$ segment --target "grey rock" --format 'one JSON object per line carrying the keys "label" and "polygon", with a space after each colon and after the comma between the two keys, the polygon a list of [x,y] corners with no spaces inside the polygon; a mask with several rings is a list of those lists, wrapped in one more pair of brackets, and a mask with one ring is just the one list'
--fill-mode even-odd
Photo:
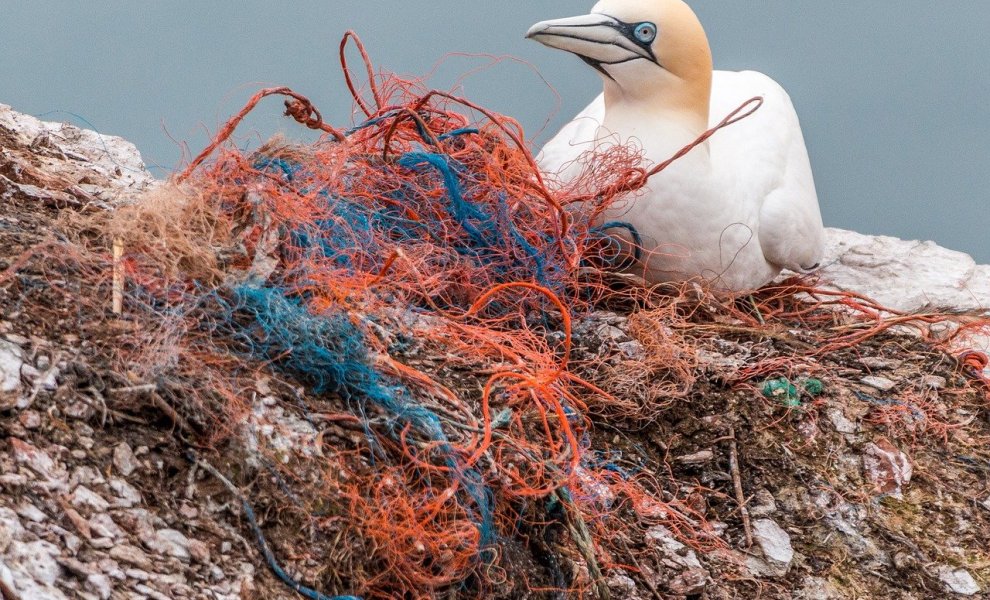
{"label": "grey rock", "polygon": [[37,523],[42,523],[48,519],[47,515],[42,511],[32,504],[28,503],[23,503],[15,510],[19,516],[29,521]]}
{"label": "grey rock", "polygon": [[89,542],[92,547],[98,549],[108,549],[114,547],[114,542],[111,538],[105,537],[99,537],[93,539]]}
{"label": "grey rock", "polygon": [[102,496],[83,485],[79,485],[73,492],[69,502],[78,509],[88,510],[94,512],[104,512],[108,510],[110,505]]}
{"label": "grey rock", "polygon": [[171,529],[162,529],[155,532],[155,535],[148,539],[142,539],[142,543],[151,551],[161,555],[174,557],[184,562],[188,562],[192,559],[189,550],[189,539],[179,531]]}
{"label": "grey rock", "polygon": [[114,506],[128,508],[135,506],[141,503],[142,498],[140,492],[127,482],[122,479],[116,478],[111,478],[109,482],[109,487],[116,495],[118,499],[114,502]]}
{"label": "grey rock", "polygon": [[964,596],[975,596],[981,592],[981,588],[969,571],[959,568],[954,568],[947,566],[943,566],[938,569],[939,578],[945,585],[947,591]]}
{"label": "grey rock", "polygon": [[48,453],[33,446],[17,438],[11,438],[10,442],[14,459],[18,463],[26,466],[47,481],[58,481],[66,478],[66,473]]}
{"label": "grey rock", "polygon": [[114,545],[109,552],[109,556],[118,562],[130,565],[145,570],[152,570],[152,563],[145,552],[134,546],[130,545]]}
{"label": "grey rock", "polygon": [[137,468],[138,464],[135,459],[132,449],[125,441],[114,448],[113,457],[114,465],[119,473],[125,477],[130,476]]}
{"label": "grey rock", "polygon": [[684,465],[695,466],[709,463],[714,460],[714,452],[710,450],[704,450],[691,454],[677,457],[675,461]]}
{"label": "grey rock", "polygon": [[841,409],[837,407],[832,407],[827,410],[827,415],[837,432],[849,435],[858,433],[859,429],[858,425],[852,421],[849,420]]}
{"label": "grey rock", "polygon": [[20,571],[31,577],[35,581],[43,585],[50,586],[57,581],[61,573],[61,568],[56,558],[60,555],[59,548],[50,542],[38,540],[33,542],[13,544],[6,554],[6,561],[13,571]]}
{"label": "grey rock", "polygon": [[888,392],[894,389],[897,385],[895,382],[887,378],[878,376],[866,376],[861,379],[861,382],[866,385],[884,392]]}
{"label": "grey rock", "polygon": [[142,582],[150,580],[151,574],[145,570],[137,569],[126,569],[125,574],[127,578]]}
{"label": "grey rock", "polygon": [[13,542],[23,540],[26,532],[18,516],[13,510],[4,507],[0,507],[0,553],[4,553]]}
{"label": "grey rock", "polygon": [[24,364],[24,356],[23,351],[18,345],[6,340],[0,340],[0,394],[7,394],[12,395],[21,388],[21,371]]}
{"label": "grey rock", "polygon": [[37,411],[31,410],[25,410],[19,414],[18,419],[21,425],[27,430],[36,430],[40,428],[42,424],[42,417]]}
{"label": "grey rock", "polygon": [[102,600],[109,600],[113,592],[113,586],[109,577],[105,575],[93,573],[86,578],[86,588],[92,591]]}
{"label": "grey rock", "polygon": [[894,370],[899,368],[903,365],[903,361],[894,359],[878,357],[862,357],[859,361],[865,368],[876,370]]}
{"label": "grey rock", "polygon": [[770,566],[781,575],[785,574],[789,568],[794,557],[794,552],[789,535],[774,521],[770,519],[757,519],[752,524],[754,538],[761,548]]}
{"label": "grey rock", "polygon": [[777,511],[777,506],[773,496],[767,489],[760,489],[755,494],[749,509],[750,516],[757,518],[770,516]]}
{"label": "grey rock", "polygon": [[90,528],[93,534],[99,537],[103,537],[113,539],[118,539],[124,537],[124,532],[116,523],[111,516],[105,513],[100,513],[93,516],[89,521]]}

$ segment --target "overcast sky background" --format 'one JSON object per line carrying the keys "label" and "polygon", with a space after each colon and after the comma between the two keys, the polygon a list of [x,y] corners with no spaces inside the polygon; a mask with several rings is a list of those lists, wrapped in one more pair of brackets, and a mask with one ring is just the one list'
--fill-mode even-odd
{"label": "overcast sky background", "polygon": [[[577,59],[522,39],[529,26],[539,20],[585,13],[594,2],[551,0],[506,2],[329,0],[260,1],[0,0],[0,102],[48,120],[64,120],[136,142],[156,176],[164,177],[180,163],[184,141],[194,154],[207,143],[210,134],[262,85],[288,85],[313,99],[329,122],[347,124],[351,109],[336,62],[336,46],[345,29],[357,29],[378,66],[407,75],[426,75],[440,59],[447,58],[430,83],[447,89],[462,75],[491,61],[451,53],[481,53],[518,56],[531,66],[507,60],[462,82],[461,94],[520,120],[537,147],[599,92],[598,76]],[[811,155],[826,224],[865,232],[934,240],[990,263],[990,65],[990,4],[984,0],[830,0],[774,0],[756,1],[694,0],[693,4],[708,31],[718,69],[755,69],[773,76],[789,91],[801,117]],[[279,130],[300,138],[300,129],[280,117],[280,101],[271,100],[243,125],[238,141],[249,145]],[[561,95],[559,101],[538,73]]]}

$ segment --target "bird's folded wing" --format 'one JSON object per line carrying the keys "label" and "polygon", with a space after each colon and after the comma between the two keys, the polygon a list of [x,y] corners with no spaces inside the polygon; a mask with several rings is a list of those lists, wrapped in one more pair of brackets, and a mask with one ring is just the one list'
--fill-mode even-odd
{"label": "bird's folded wing", "polygon": [[713,164],[745,157],[745,163],[728,180],[742,197],[763,199],[759,214],[758,237],[765,257],[771,264],[797,271],[813,268],[821,260],[824,242],[823,228],[810,161],[797,114],[786,91],[768,76],[755,72],[734,72],[716,71],[714,75],[711,114],[712,124],[716,123],[751,97],[762,96],[765,104],[753,116],[719,132],[711,142]]}

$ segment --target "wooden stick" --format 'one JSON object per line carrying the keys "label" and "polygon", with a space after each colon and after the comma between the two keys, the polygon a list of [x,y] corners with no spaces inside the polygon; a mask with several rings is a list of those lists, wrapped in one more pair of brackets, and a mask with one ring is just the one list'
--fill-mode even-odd
{"label": "wooden stick", "polygon": [[730,427],[730,468],[735,490],[736,499],[740,512],[743,523],[746,538],[747,548],[751,548],[754,544],[749,512],[746,506],[746,500],[743,491],[739,465],[737,444],[734,427]]}
{"label": "wooden stick", "polygon": [[124,249],[123,241],[119,238],[113,239],[113,271],[112,294],[112,309],[114,314],[119,315],[123,314],[123,305],[124,275],[122,261]]}

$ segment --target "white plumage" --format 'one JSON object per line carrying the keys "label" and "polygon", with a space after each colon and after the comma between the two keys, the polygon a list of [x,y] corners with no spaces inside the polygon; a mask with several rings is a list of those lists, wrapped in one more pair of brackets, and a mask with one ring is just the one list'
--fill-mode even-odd
{"label": "white plumage", "polygon": [[606,90],[545,146],[538,159],[542,170],[562,185],[576,176],[597,151],[610,144],[631,144],[641,149],[649,164],[664,162],[753,96],[763,96],[764,104],[755,114],[725,129],[650,180],[646,188],[615,207],[605,218],[631,223],[642,237],[646,255],[636,270],[652,283],[698,279],[721,290],[750,291],[772,280],[783,268],[801,272],[817,267],[823,253],[823,229],[809,158],[797,116],[787,93],[770,78],[757,72],[713,72],[707,39],[693,12],[680,0],[606,0],[597,4],[591,15],[536,24],[528,36],[550,46],[574,52],[602,73]]}

